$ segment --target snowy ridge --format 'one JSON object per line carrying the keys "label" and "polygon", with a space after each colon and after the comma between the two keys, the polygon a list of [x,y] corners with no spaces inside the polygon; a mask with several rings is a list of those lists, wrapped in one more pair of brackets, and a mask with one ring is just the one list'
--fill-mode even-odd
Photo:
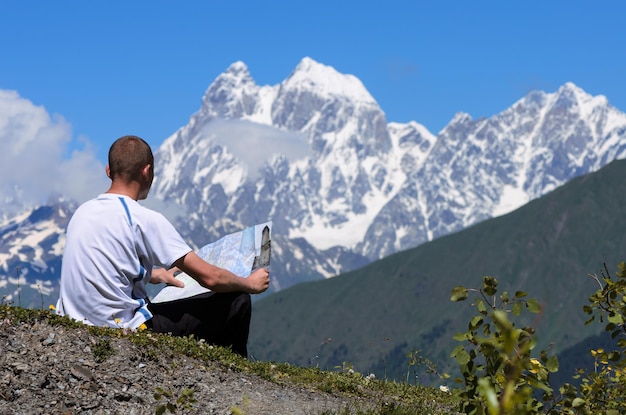
{"label": "snowy ridge", "polygon": [[[554,92],[532,91],[496,116],[476,120],[461,111],[436,136],[416,121],[405,123],[388,122],[381,108],[358,79],[305,57],[284,81],[276,85],[257,86],[244,62],[234,62],[205,90],[199,110],[155,152],[156,177],[151,195],[156,200],[173,201],[189,210],[175,221],[185,237],[197,247],[232,232],[269,220],[273,221],[272,290],[276,291],[302,281],[333,276],[401,250],[407,249],[495,216],[502,215],[558,187],[574,177],[597,170],[614,160],[626,157],[626,115],[610,105],[604,96],[591,96],[573,83],[566,83]],[[67,217],[53,212],[71,213],[71,206],[60,202],[49,205],[63,208],[48,208],[3,221],[0,230],[0,270],[9,275],[16,264],[27,261],[34,266],[26,271],[31,281],[58,278],[59,255]]]}
{"label": "snowy ridge", "polygon": [[[212,139],[201,133],[202,127],[223,120],[246,120],[301,134],[307,141],[312,154],[296,161],[280,157],[266,164],[265,173],[252,186],[246,177],[226,165],[238,159],[211,160],[224,176],[236,178],[237,192],[223,182],[214,181],[230,198],[230,207],[244,207],[236,212],[227,208],[221,212],[238,223],[250,223],[255,216],[264,219],[280,215],[277,227],[292,239],[302,239],[320,251],[341,247],[372,260],[412,247],[488,218],[506,213],[551,190],[577,175],[596,170],[610,161],[624,156],[624,114],[611,107],[603,96],[592,97],[572,83],[567,83],[554,93],[532,92],[501,113],[489,119],[473,120],[469,114],[459,112],[436,137],[418,123],[388,123],[383,112],[359,80],[308,58],[304,58],[289,77],[278,86],[256,86],[247,68],[241,63],[234,64],[207,89],[201,109],[192,117],[192,121],[169,139],[193,143]],[[199,210],[206,224],[218,220],[205,204]],[[247,207],[253,201],[262,201],[266,209],[253,215]],[[170,153],[173,149],[168,143],[159,152]],[[162,174],[172,178],[172,172],[164,165]]]}
{"label": "snowy ridge", "polygon": [[[54,297],[58,295],[58,284],[62,252],[65,242],[65,231],[70,215],[75,210],[76,204],[61,199],[49,201],[47,205],[29,209],[21,214],[9,220],[3,221],[0,227],[0,295],[4,301],[24,306],[48,307],[48,303],[42,306],[43,296]],[[47,298],[51,305],[57,299]]]}

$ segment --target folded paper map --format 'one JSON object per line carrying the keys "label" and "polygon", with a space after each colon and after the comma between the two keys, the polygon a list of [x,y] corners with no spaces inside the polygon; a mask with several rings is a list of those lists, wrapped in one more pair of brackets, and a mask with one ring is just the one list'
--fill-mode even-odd
{"label": "folded paper map", "polygon": [[[226,269],[241,277],[246,277],[254,270],[261,267],[268,268],[270,264],[271,248],[270,237],[272,222],[265,222],[226,236],[213,243],[207,245],[198,250],[196,254],[211,264]],[[156,303],[176,300],[189,297],[210,291],[184,272],[175,277],[185,283],[184,287],[167,286],[157,293],[151,301]]]}

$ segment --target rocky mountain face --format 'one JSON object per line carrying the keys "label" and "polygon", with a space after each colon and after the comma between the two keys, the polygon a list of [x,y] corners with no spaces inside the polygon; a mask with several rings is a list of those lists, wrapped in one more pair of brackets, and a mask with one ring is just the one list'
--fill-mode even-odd
{"label": "rocky mountain face", "polygon": [[372,259],[404,249],[461,229],[486,219],[506,213],[556,188],[572,178],[598,169],[614,159],[621,159],[625,156],[626,120],[625,115],[609,105],[603,96],[593,97],[569,82],[554,93],[532,92],[501,113],[487,119],[473,120],[468,114],[458,114],[438,135],[425,160],[406,176],[399,192],[387,202],[370,225],[363,242],[358,245],[358,251]]}
{"label": "rocky mountain face", "polygon": [[[196,244],[205,244],[207,234],[215,235],[272,218],[274,236],[280,249],[278,262],[285,266],[278,275],[281,285],[290,285],[289,278],[300,276],[330,276],[461,229],[491,217],[506,213],[582,174],[594,171],[616,158],[624,158],[626,142],[626,115],[609,105],[604,96],[592,97],[570,82],[552,93],[534,91],[492,118],[475,120],[461,112],[436,136],[415,121],[405,124],[388,122],[382,109],[358,80],[305,57],[287,79],[275,86],[257,86],[244,63],[236,62],[214,81],[203,96],[201,108],[192,116],[188,124],[166,140],[158,152],[156,196],[176,199],[183,206],[192,207],[193,219],[185,221]],[[295,133],[291,141],[305,140],[310,150],[306,156],[294,160],[278,145],[269,152],[257,148],[276,146],[271,136],[253,144],[234,129],[213,130],[210,126],[228,121],[253,124],[273,129],[275,134]],[[267,157],[260,174],[252,174],[241,161],[238,146]]]}
{"label": "rocky mountain face", "polygon": [[[289,77],[277,85],[257,85],[244,63],[236,62],[214,80],[204,94],[200,109],[156,151],[156,178],[151,197],[177,204],[181,213],[175,221],[183,233],[197,248],[227,233],[271,219],[273,223],[272,291],[280,290],[304,280],[327,278],[512,210],[552,190],[576,176],[596,170],[615,159],[626,156],[626,115],[610,105],[604,96],[591,96],[570,82],[553,92],[533,91],[494,117],[475,120],[459,112],[437,136],[415,121],[404,124],[387,121],[383,110],[356,77],[339,73],[334,69],[305,57]],[[3,271],[8,273],[17,249],[4,244],[0,249]],[[9,224],[0,228],[0,240],[7,240]],[[23,223],[25,227],[33,226],[14,217],[4,223]],[[62,223],[55,223],[56,230],[64,228]],[[19,249],[33,249],[30,243]]]}
{"label": "rocky mountain face", "polygon": [[58,283],[61,265],[61,260],[65,239],[65,230],[70,217],[77,206],[74,202],[68,201],[62,198],[51,199],[43,206],[32,208],[19,215],[3,221],[0,225],[0,302],[18,305],[25,307],[46,308],[55,301],[58,294]]}

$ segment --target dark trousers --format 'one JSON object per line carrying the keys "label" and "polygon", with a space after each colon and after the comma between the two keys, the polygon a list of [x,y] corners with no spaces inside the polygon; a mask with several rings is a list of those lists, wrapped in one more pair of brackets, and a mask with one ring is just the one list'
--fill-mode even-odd
{"label": "dark trousers", "polygon": [[247,358],[247,345],[251,315],[251,300],[249,294],[240,292],[224,293],[209,292],[188,298],[162,303],[150,303],[148,307],[154,317],[147,324],[156,333],[170,333],[175,336],[187,336],[192,334],[199,339],[204,339],[207,343],[231,348],[236,353]]}

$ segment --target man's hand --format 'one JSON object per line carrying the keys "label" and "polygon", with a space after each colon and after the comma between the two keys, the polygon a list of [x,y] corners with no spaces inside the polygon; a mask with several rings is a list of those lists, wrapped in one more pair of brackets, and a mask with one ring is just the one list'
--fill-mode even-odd
{"label": "man's hand", "polygon": [[265,268],[259,268],[252,272],[247,278],[247,279],[250,284],[251,294],[257,294],[261,293],[265,291],[269,288],[269,270]]}
{"label": "man's hand", "polygon": [[166,283],[164,284],[180,287],[184,287],[184,283],[178,279],[175,278],[174,273],[180,271],[177,267],[174,267],[168,270],[161,268],[153,268],[150,281],[149,282],[153,284]]}

